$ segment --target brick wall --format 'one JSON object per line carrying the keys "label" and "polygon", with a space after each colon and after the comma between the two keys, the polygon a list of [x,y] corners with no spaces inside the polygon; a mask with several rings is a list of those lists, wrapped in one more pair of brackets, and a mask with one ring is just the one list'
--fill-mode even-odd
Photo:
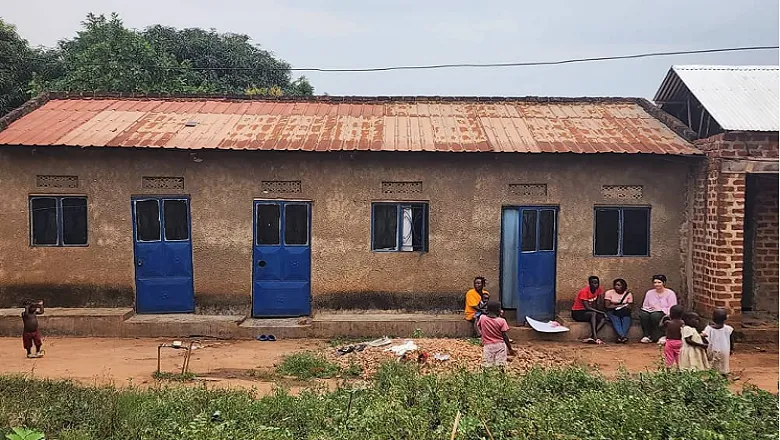
{"label": "brick wall", "polygon": [[[686,245],[691,268],[690,273],[683,271],[693,289],[689,294],[693,301],[695,310],[708,316],[714,307],[726,307],[735,318],[741,313],[744,251],[744,228],[746,193],[746,173],[722,173],[722,160],[778,158],[778,133],[723,133],[696,142],[697,147],[706,153],[707,159],[705,163],[696,166],[689,182],[692,195],[692,207],[689,211],[690,231],[690,246]],[[777,264],[772,268],[761,269],[762,279],[767,279],[774,274],[775,284],[777,279]],[[776,258],[777,250],[776,244],[773,252]]]}
{"label": "brick wall", "polygon": [[756,192],[755,204],[751,213],[754,223],[753,252],[752,258],[753,270],[753,310],[765,311],[778,313],[778,284],[780,280],[778,276],[778,268],[780,264],[780,258],[778,258],[778,229],[779,225],[778,218],[778,181],[777,177],[759,176],[756,180],[755,188]]}

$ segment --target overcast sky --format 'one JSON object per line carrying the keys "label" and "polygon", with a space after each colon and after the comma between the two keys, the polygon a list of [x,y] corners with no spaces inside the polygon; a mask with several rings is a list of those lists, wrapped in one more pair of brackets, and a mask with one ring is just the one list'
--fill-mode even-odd
{"label": "overcast sky", "polygon": [[[538,61],[662,51],[756,45],[778,45],[778,0],[544,0],[538,1],[326,0],[184,0],[1,0],[0,17],[16,25],[20,33],[34,45],[54,45],[59,39],[73,37],[87,13],[119,13],[128,28],[142,28],[156,23],[178,27],[198,27],[249,34],[256,43],[297,67],[365,67],[418,64]],[[651,98],[671,64],[778,64],[778,51],[679,56],[558,66],[365,73],[306,73],[319,94],[346,95],[625,96],[641,96]]]}

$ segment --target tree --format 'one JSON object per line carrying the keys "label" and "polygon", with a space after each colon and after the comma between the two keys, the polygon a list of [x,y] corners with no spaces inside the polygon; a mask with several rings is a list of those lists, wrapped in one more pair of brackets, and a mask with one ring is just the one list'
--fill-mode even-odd
{"label": "tree", "polygon": [[56,53],[45,49],[31,48],[26,40],[19,36],[14,26],[0,19],[0,116],[19,106],[31,96],[30,82],[37,78],[45,80],[57,75],[60,71]]}
{"label": "tree", "polygon": [[72,91],[149,92],[178,93],[184,92],[242,94],[253,91],[257,94],[268,94],[258,92],[279,88],[283,94],[300,95],[312,95],[313,89],[304,76],[292,82],[289,64],[274,57],[271,53],[252,45],[249,36],[229,33],[222,34],[197,28],[179,30],[159,25],[152,26],[141,32],[127,29],[116,14],[109,16],[89,14],[83,23],[84,27],[73,40],[63,40],[59,45],[65,68],[63,77],[51,83],[49,88]]}
{"label": "tree", "polygon": [[116,14],[112,14],[110,18],[100,15],[89,14],[83,24],[84,28],[74,39],[61,41],[59,45],[64,67],[64,75],[48,84],[49,89],[69,91],[112,92],[166,92],[171,93],[200,91],[192,83],[192,73],[187,62],[179,62],[170,54],[156,50],[141,34],[126,28]]}
{"label": "tree", "polygon": [[273,54],[250,43],[250,37],[242,34],[228,33],[219,33],[214,30],[205,30],[197,28],[178,29],[156,25],[146,29],[142,35],[157,52],[170,54],[180,63],[188,63],[193,67],[192,76],[195,86],[209,92],[235,94],[271,92],[277,88],[287,95],[313,95],[313,88],[303,76],[291,82],[291,73],[289,64],[273,56]]}
{"label": "tree", "polygon": [[253,45],[247,35],[219,32],[195,28],[183,29],[154,25],[140,32],[126,28],[117,14],[109,16],[89,14],[82,23],[83,27],[74,38],[63,40],[54,48],[31,48],[26,40],[19,36],[14,26],[0,20],[0,116],[20,105],[31,96],[44,90],[54,90],[83,92],[198,93],[311,96],[315,90],[303,75],[293,81],[289,64],[277,58],[270,52]]}

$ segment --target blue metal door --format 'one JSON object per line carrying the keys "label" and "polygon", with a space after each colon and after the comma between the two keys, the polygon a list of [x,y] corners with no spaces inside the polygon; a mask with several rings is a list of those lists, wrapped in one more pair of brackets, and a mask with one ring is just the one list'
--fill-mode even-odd
{"label": "blue metal door", "polygon": [[557,209],[549,207],[522,207],[518,208],[519,214],[519,245],[516,249],[517,255],[517,278],[516,289],[517,319],[519,323],[525,323],[525,316],[540,320],[547,320],[554,319],[555,313],[555,287],[556,267]]}
{"label": "blue metal door", "polygon": [[310,242],[311,206],[308,202],[288,201],[254,201],[253,281],[253,317],[264,317],[305,316],[311,314],[311,247]]}
{"label": "blue metal door", "polygon": [[136,278],[136,313],[185,313],[194,311],[194,295],[189,200],[185,197],[138,197],[132,199],[135,268]]}

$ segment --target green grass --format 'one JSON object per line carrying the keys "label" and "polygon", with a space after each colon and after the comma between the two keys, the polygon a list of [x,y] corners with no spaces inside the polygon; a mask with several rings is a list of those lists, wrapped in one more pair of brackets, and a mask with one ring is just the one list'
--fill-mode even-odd
{"label": "green grass", "polygon": [[184,382],[188,382],[194,380],[196,376],[193,372],[177,373],[161,371],[155,371],[152,376],[155,379],[159,381]]}
{"label": "green grass", "polygon": [[372,340],[372,338],[357,338],[341,336],[337,336],[327,341],[329,345],[334,348],[339,348],[350,345],[353,345],[366,342]]}
{"label": "green grass", "polygon": [[729,391],[726,382],[714,373],[679,373],[662,371],[608,380],[584,369],[570,368],[549,371],[535,370],[521,376],[508,376],[496,371],[473,373],[462,371],[444,375],[420,375],[413,365],[386,364],[363,389],[309,390],[294,396],[282,389],[256,400],[251,391],[223,390],[171,385],[151,389],[98,387],[83,387],[69,382],[32,379],[18,376],[0,376],[0,438],[11,432],[11,427],[24,427],[45,433],[47,439],[72,440],[163,440],[262,439],[280,440],[303,439],[413,439],[428,440],[448,438],[456,415],[462,414],[457,439],[489,439],[483,420],[495,439],[544,440],[577,439],[708,440],[777,439],[778,396],[748,386],[739,395]]}
{"label": "green grass", "polygon": [[300,352],[283,357],[281,361],[276,367],[276,373],[281,376],[290,376],[299,379],[306,380],[318,378],[332,378],[338,376],[341,371],[340,366],[334,363],[329,362],[325,357],[318,353],[310,352]]}

